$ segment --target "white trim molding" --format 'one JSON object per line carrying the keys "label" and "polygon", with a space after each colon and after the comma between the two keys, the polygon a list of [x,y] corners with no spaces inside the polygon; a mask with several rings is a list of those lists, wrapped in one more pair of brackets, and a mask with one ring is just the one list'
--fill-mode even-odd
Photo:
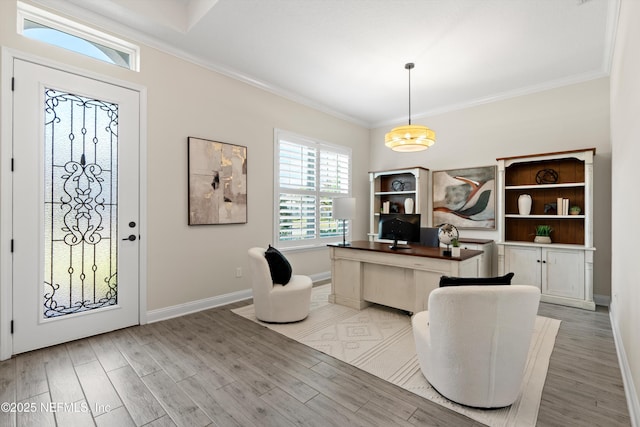
{"label": "white trim molding", "polygon": [[611,297],[607,295],[594,294],[593,298],[596,305],[604,306],[609,307],[611,303]]}
{"label": "white trim molding", "polygon": [[198,300],[159,309],[151,310],[147,312],[147,321],[151,323],[178,317],[197,312],[217,307],[252,298],[252,290],[248,289],[218,296]]}
{"label": "white trim molding", "polygon": [[13,68],[12,63],[13,56],[6,48],[2,48],[2,63],[0,79],[1,90],[0,105],[0,204],[5,209],[0,209],[0,360],[5,360],[11,357],[12,353],[11,321],[12,317],[12,264],[11,245],[13,216],[12,207],[12,177],[11,168],[12,146],[12,96],[11,85]]}
{"label": "white trim molding", "polygon": [[[185,303],[148,311],[146,317],[148,322],[151,323],[169,319],[217,307],[252,298],[253,294],[251,289],[247,289],[217,296],[207,298]],[[331,278],[331,271],[326,271],[309,276],[314,284],[326,281]]]}

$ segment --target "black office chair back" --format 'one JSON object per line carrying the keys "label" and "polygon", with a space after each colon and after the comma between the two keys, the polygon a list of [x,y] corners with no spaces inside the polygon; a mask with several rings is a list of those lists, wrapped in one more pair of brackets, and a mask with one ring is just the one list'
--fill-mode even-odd
{"label": "black office chair back", "polygon": [[439,247],[440,243],[438,235],[439,228],[435,227],[422,227],[420,231],[420,244],[424,246],[435,247]]}

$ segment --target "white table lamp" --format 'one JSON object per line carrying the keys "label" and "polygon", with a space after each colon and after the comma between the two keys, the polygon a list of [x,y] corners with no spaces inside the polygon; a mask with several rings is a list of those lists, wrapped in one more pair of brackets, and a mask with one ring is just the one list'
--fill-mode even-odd
{"label": "white table lamp", "polygon": [[355,218],[356,208],[356,199],[351,197],[342,197],[338,198],[334,198],[332,202],[332,218],[342,220],[343,224],[343,241],[341,246],[349,246],[346,242],[346,229],[345,225],[346,221]]}

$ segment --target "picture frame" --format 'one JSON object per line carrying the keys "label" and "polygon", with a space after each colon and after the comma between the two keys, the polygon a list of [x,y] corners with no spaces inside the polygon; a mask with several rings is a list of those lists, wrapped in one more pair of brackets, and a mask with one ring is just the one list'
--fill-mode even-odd
{"label": "picture frame", "polygon": [[195,225],[239,224],[247,223],[247,147],[194,137],[188,137],[188,225]]}
{"label": "picture frame", "polygon": [[436,171],[432,172],[432,218],[434,227],[446,223],[451,224],[460,229],[496,229],[496,177],[497,169],[496,165]]}

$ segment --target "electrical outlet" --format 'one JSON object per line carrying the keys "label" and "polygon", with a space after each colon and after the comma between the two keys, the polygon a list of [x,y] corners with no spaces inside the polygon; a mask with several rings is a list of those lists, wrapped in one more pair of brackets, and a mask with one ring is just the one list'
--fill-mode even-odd
{"label": "electrical outlet", "polygon": [[241,267],[237,267],[236,270],[236,278],[238,278],[242,277],[242,271]]}

